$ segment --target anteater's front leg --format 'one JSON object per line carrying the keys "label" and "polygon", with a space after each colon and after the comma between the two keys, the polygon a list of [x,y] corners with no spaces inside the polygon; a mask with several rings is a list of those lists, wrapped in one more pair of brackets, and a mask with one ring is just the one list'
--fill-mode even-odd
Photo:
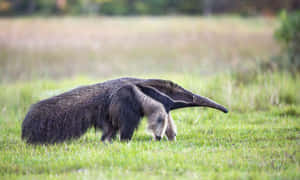
{"label": "anteater's front leg", "polygon": [[166,133],[165,133],[169,141],[176,141],[176,139],[177,131],[176,126],[170,113],[168,115],[168,125],[166,131]]}
{"label": "anteater's front leg", "polygon": [[130,141],[132,138],[134,132],[134,128],[128,125],[124,125],[120,130],[120,140],[123,141]]}

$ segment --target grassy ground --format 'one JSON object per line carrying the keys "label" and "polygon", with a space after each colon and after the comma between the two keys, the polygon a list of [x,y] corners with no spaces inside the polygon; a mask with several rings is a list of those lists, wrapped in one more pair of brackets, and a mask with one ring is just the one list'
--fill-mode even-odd
{"label": "grassy ground", "polygon": [[161,142],[153,142],[146,132],[145,120],[130,143],[115,142],[111,144],[104,144],[100,142],[101,133],[92,130],[80,139],[61,144],[49,146],[36,146],[26,145],[20,138],[20,129],[22,120],[30,104],[39,99],[53,95],[80,84],[89,84],[97,81],[85,78],[80,78],[67,81],[39,81],[28,83],[21,83],[1,86],[0,144],[0,174],[5,178],[54,178],[63,179],[67,178],[88,179],[92,178],[97,179],[127,179],[148,177],[152,179],[181,179],[222,178],[227,179],[236,178],[271,179],[275,178],[282,179],[299,179],[299,150],[300,110],[299,105],[300,78],[293,79],[289,74],[267,74],[262,77],[257,77],[257,82],[239,85],[236,77],[229,75],[217,76],[203,79],[193,76],[178,77],[170,75],[165,75],[174,81],[195,92],[211,97],[215,94],[214,99],[229,107],[231,113],[225,114],[209,109],[194,108],[176,111],[172,113],[178,128],[177,142],[169,142],[165,140]]}
{"label": "grassy ground", "polygon": [[[145,17],[141,18],[86,18],[44,19],[38,18],[0,19],[0,79],[0,179],[174,179],[300,179],[300,153],[300,76],[284,72],[276,72],[255,68],[258,61],[265,61],[278,51],[278,46],[272,38],[272,33],[276,25],[276,21],[257,18],[253,19],[243,19],[232,17],[201,18],[197,17],[174,17],[154,18]],[[115,141],[112,145],[100,143],[101,132],[96,132],[92,129],[80,139],[49,146],[34,146],[25,144],[20,138],[22,121],[30,105],[39,100],[65,91],[80,85],[95,83],[124,75],[132,75],[140,77],[169,79],[196,93],[209,97],[226,106],[230,111],[229,115],[212,109],[192,108],[174,111],[172,115],[178,127],[177,142],[154,142],[146,131],[145,119],[129,144]],[[105,42],[105,46],[98,46],[93,49],[94,40]],[[80,48],[76,47],[77,38],[71,38],[79,33]],[[126,45],[123,44],[126,37],[130,37]]]}

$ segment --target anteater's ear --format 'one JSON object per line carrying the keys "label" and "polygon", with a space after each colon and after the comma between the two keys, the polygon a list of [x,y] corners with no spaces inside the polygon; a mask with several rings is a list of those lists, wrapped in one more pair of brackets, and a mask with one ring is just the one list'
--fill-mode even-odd
{"label": "anteater's ear", "polygon": [[167,112],[173,107],[175,101],[171,98],[162,92],[152,87],[144,85],[138,84],[137,83],[137,87],[146,95],[159,102],[163,104]]}

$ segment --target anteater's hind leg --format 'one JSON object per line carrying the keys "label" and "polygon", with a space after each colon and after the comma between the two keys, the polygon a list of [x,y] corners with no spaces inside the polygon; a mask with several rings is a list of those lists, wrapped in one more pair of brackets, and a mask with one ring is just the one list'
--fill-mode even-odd
{"label": "anteater's hind leg", "polygon": [[103,133],[101,139],[102,142],[105,142],[110,133],[109,131],[103,131]]}
{"label": "anteater's hind leg", "polygon": [[103,125],[102,130],[103,133],[102,134],[101,141],[105,142],[106,140],[110,139],[110,137],[114,129],[113,128],[111,124],[107,122],[103,122],[102,127]]}
{"label": "anteater's hind leg", "polygon": [[111,141],[116,139],[116,137],[118,130],[117,129],[113,129],[108,137],[107,136],[108,141]]}
{"label": "anteater's hind leg", "polygon": [[117,136],[118,129],[114,129],[112,128],[109,133],[108,132],[105,138],[105,141],[111,142],[113,142],[111,141],[116,139],[116,134]]}

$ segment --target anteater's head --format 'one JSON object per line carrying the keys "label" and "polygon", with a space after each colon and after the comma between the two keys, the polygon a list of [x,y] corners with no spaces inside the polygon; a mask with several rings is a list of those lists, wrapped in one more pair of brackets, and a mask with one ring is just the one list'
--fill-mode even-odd
{"label": "anteater's head", "polygon": [[168,122],[168,117],[167,113],[163,112],[158,112],[153,114],[149,117],[148,118],[149,124],[148,128],[153,134],[155,140],[161,140],[163,137],[167,128]]}

